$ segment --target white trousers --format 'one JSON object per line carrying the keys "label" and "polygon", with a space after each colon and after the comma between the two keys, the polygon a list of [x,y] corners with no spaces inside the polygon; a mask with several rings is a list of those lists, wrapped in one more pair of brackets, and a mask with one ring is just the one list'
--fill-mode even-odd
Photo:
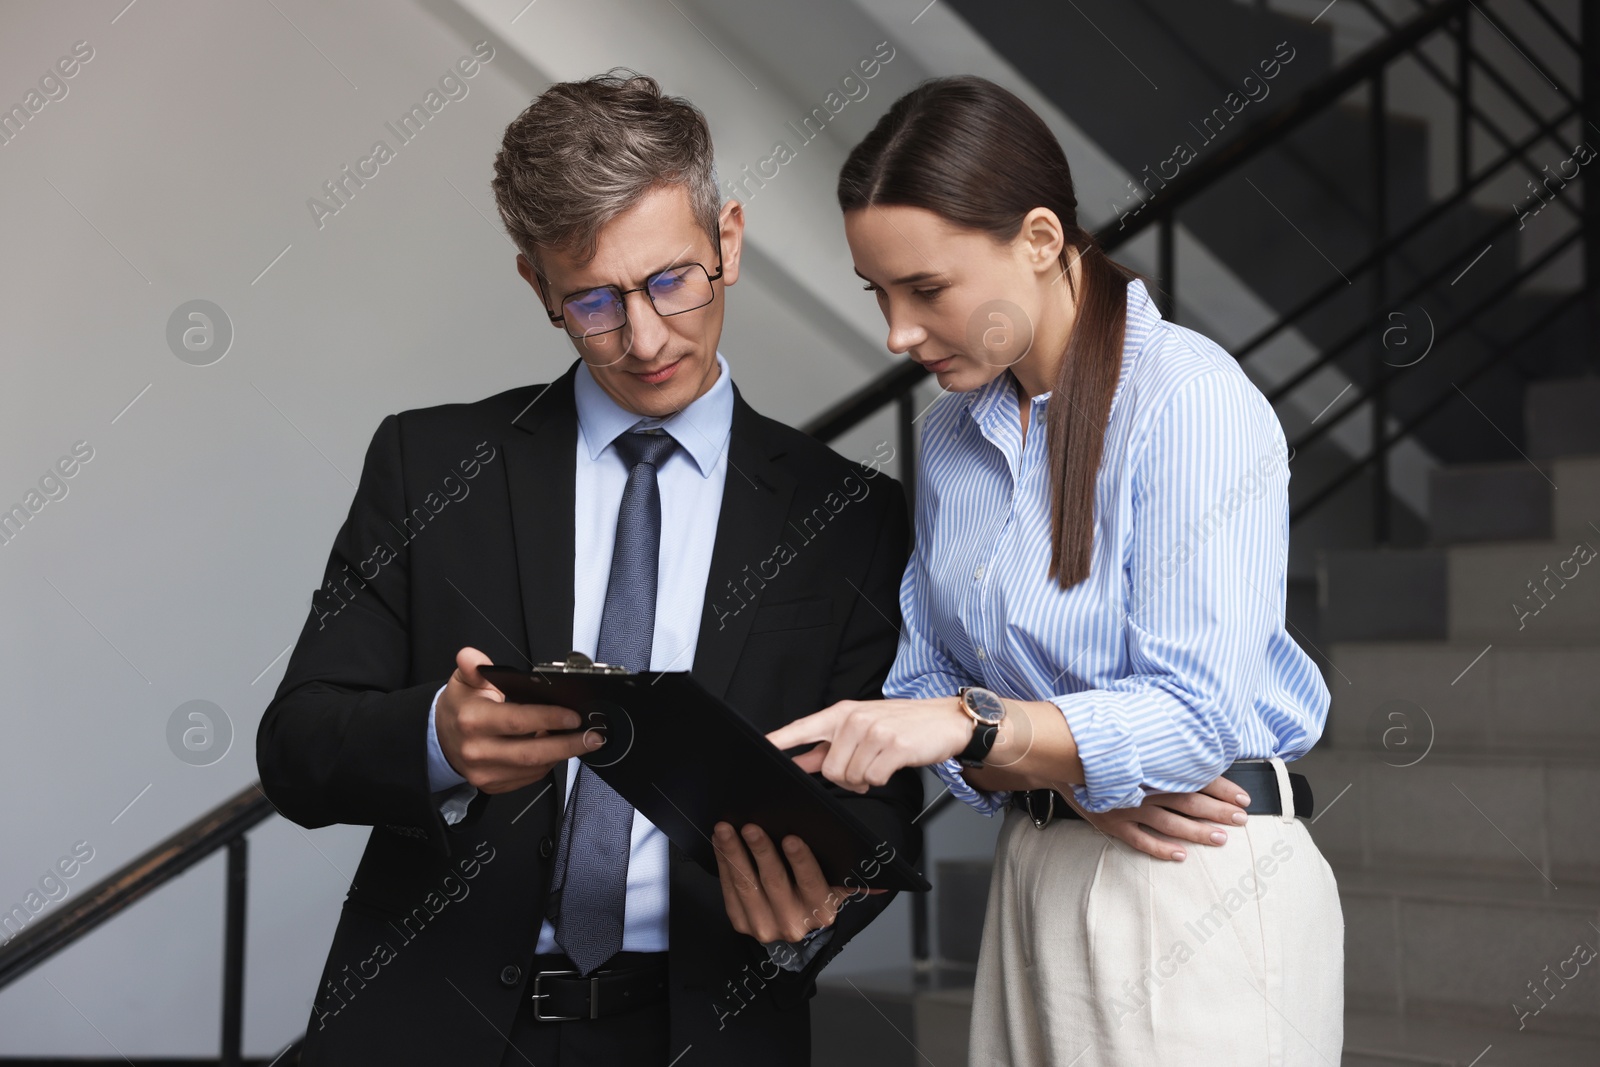
{"label": "white trousers", "polygon": [[1010,809],[999,836],[977,971],[969,1055],[970,1067],[1266,1067],[1338,1067],[1343,1037],[1343,918],[1334,877],[1301,819],[1251,814],[1245,827],[1231,826],[1224,846],[1186,845],[1184,862],[1159,861],[1107,837],[1082,820],[1056,818],[1041,830],[1021,811]]}

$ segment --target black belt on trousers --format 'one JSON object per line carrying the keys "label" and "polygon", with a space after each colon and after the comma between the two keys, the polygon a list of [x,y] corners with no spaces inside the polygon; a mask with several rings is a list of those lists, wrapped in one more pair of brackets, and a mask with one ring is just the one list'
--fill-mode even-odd
{"label": "black belt on trousers", "polygon": [[534,1018],[540,1021],[564,1021],[599,1018],[635,1009],[665,999],[668,987],[668,971],[665,953],[634,954],[621,952],[619,956],[646,956],[660,958],[641,965],[599,969],[586,978],[573,968],[538,969],[542,958],[537,958],[528,990],[528,996]]}
{"label": "black belt on trousers", "polygon": [[[1242,789],[1251,799],[1245,809],[1248,814],[1283,814],[1283,809],[1275,769],[1269,761],[1238,761],[1224,771],[1223,775]],[[1047,788],[1012,793],[1010,804],[1028,813],[1036,825],[1041,828],[1054,817],[1082,820],[1082,816],[1056,791]],[[1309,782],[1304,775],[1290,772],[1288,776],[1291,786],[1293,809],[1296,817],[1310,817],[1313,813],[1313,795]]]}

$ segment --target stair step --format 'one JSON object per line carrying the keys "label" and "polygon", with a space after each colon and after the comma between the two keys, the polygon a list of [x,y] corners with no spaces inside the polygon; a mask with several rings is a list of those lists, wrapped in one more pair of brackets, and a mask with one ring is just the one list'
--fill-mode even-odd
{"label": "stair step", "polygon": [[[811,1003],[812,1062],[837,1067],[919,1067],[931,1062],[937,1067],[966,1067],[966,1038],[975,968],[956,965],[940,965],[924,970],[904,967],[879,970],[846,976],[823,972]],[[959,1047],[920,1039],[919,1023],[930,1032],[939,1032],[946,1042],[959,1032]],[[947,995],[955,996],[956,1015],[951,1014]]]}
{"label": "stair step", "polygon": [[1318,568],[1320,631],[1326,641],[1371,640],[1419,640],[1442,639],[1448,634],[1448,554],[1444,549],[1397,550],[1332,550],[1321,555]]}
{"label": "stair step", "polygon": [[1512,544],[1455,546],[1448,550],[1448,634],[1457,639],[1480,638],[1489,641],[1522,644],[1600,642],[1600,533],[1592,533],[1580,542],[1525,542]]}
{"label": "stair step", "polygon": [[1424,736],[1416,736],[1409,744],[1366,752],[1318,748],[1295,766],[1311,780],[1319,804],[1311,830],[1326,858],[1341,869],[1376,868],[1540,880],[1541,871],[1559,886],[1572,882],[1600,884],[1600,835],[1595,832],[1592,815],[1600,809],[1600,757],[1427,753]]}
{"label": "stair step", "polygon": [[1545,540],[1553,538],[1553,482],[1545,472],[1523,461],[1510,463],[1472,464],[1434,468],[1429,475],[1428,522],[1434,544],[1515,540]]}
{"label": "stair step", "polygon": [[1318,571],[1321,632],[1325,640],[1345,641],[1457,639],[1514,644],[1600,643],[1600,520],[1586,537],[1505,543],[1456,545],[1444,548],[1329,551],[1321,556]]}
{"label": "stair step", "polygon": [[[1346,1000],[1348,1009],[1430,1018],[1468,1020],[1516,1034],[1521,1023],[1533,1031],[1600,1039],[1600,976],[1584,973],[1600,968],[1600,957],[1566,967],[1569,981],[1556,975],[1582,944],[1591,952],[1600,944],[1600,885],[1565,883],[1555,888],[1537,876],[1492,879],[1336,868],[1346,929]],[[1543,1000],[1536,998],[1528,983],[1549,983]]]}
{"label": "stair step", "polygon": [[1529,383],[1524,399],[1527,451],[1536,458],[1570,455],[1600,455],[1600,419],[1595,416],[1600,410],[1600,377],[1591,376],[1579,378],[1551,379]]}
{"label": "stair step", "polygon": [[1600,457],[1561,457],[1536,466],[1524,460],[1504,463],[1464,464],[1435,468],[1429,476],[1429,523],[1432,542],[1437,545],[1492,541],[1553,541],[1564,546],[1600,535]]}
{"label": "stair step", "polygon": [[1592,1039],[1548,1035],[1530,1030],[1512,1033],[1463,1021],[1446,1022],[1359,1011],[1346,1011],[1342,1067],[1544,1067],[1573,1067],[1580,1064],[1593,1064],[1600,1056],[1600,1046]]}
{"label": "stair step", "polygon": [[[1562,1067],[1594,1063],[1600,1055],[1600,1041],[1591,1036],[1548,1033],[1536,1027],[1536,1016],[1525,1030],[1509,1029],[1484,1024],[1484,1020],[1418,1018],[1371,1010],[1346,1010],[1341,1067]],[[901,1033],[860,994],[843,980],[824,978],[812,1007],[814,1061],[836,1067],[931,1064],[935,1067],[964,1067],[968,1062],[973,988],[971,983],[913,993],[908,1027]],[[873,1016],[849,1030],[840,1009],[847,999],[835,991],[836,986]]]}
{"label": "stair step", "polygon": [[[1558,543],[1569,544],[1579,539],[1594,541],[1600,534],[1600,456],[1590,457],[1563,457],[1550,461],[1551,477],[1558,489],[1554,494],[1553,537]],[[1596,411],[1596,418],[1600,420],[1600,411]]]}
{"label": "stair step", "polygon": [[1332,657],[1328,680],[1332,700],[1323,742],[1339,749],[1388,748],[1392,763],[1406,762],[1406,752],[1429,747],[1440,752],[1483,751],[1530,754],[1553,752],[1600,755],[1600,647],[1589,645],[1510,646],[1490,643],[1408,642],[1342,643],[1324,647]]}

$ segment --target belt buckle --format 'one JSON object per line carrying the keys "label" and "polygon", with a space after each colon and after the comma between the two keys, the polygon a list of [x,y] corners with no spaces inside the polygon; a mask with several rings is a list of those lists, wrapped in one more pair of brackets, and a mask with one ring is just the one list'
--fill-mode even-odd
{"label": "belt buckle", "polygon": [[[581,974],[576,970],[537,971],[533,977],[533,991],[530,995],[533,1005],[534,1018],[538,1021],[575,1021],[584,1017],[576,1015],[547,1015],[542,1012],[541,1000],[550,994],[541,991],[540,982],[544,977],[575,975]],[[595,988],[591,978],[591,993],[590,1018],[593,1018],[596,1006]]]}
{"label": "belt buckle", "polygon": [[1055,793],[1046,789],[1047,801],[1046,812],[1042,820],[1034,813],[1034,800],[1037,791],[1028,791],[1025,795],[1025,806],[1026,812],[1036,829],[1042,830],[1052,821],[1054,814]]}

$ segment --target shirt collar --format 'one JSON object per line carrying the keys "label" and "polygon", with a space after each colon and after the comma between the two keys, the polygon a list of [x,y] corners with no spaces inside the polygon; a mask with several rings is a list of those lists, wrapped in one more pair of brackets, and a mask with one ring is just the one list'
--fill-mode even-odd
{"label": "shirt collar", "polygon": [[[1120,393],[1128,375],[1130,359],[1147,341],[1154,327],[1161,319],[1161,314],[1142,281],[1136,278],[1127,283],[1127,307],[1121,368],[1115,392]],[[970,417],[982,426],[1004,407],[1006,415],[1019,408],[1017,383],[1010,370],[966,395],[965,405]],[[1032,409],[1048,401],[1052,390],[1030,398]]]}
{"label": "shirt collar", "polygon": [[731,429],[733,406],[733,391],[728,364],[718,350],[716,357],[719,373],[710,389],[682,410],[664,418],[641,416],[620,406],[595,381],[588,365],[580,359],[574,383],[574,393],[578,418],[591,460],[596,460],[621,434],[637,427],[642,429],[661,428],[670,434],[695,463],[702,477],[710,476],[725,448]]}

